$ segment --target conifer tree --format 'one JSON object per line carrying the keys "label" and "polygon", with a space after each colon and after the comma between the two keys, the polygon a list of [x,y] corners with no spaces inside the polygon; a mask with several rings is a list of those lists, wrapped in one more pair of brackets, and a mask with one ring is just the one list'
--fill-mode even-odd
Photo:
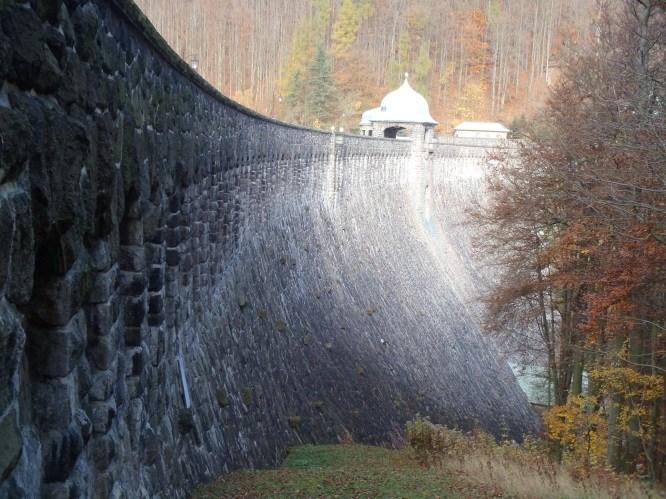
{"label": "conifer tree", "polygon": [[432,63],[429,53],[429,48],[427,43],[423,43],[421,46],[413,69],[414,73],[414,82],[415,88],[427,98],[429,97],[429,85],[428,85]]}
{"label": "conifer tree", "polygon": [[310,68],[309,75],[307,102],[308,112],[307,121],[314,126],[322,126],[330,123],[333,117],[333,113],[335,109],[335,86],[332,78],[329,58],[322,44],[317,50],[314,60]]}
{"label": "conifer tree", "polygon": [[289,121],[304,124],[306,112],[306,95],[305,80],[300,70],[296,70],[290,77],[286,90],[285,100],[284,100],[286,107],[284,118]]}

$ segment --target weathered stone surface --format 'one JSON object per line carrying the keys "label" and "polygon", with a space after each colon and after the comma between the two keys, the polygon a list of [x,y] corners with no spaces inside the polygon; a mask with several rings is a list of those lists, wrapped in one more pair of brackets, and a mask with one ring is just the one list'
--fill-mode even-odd
{"label": "weathered stone surface", "polygon": [[88,395],[89,395],[91,401],[105,401],[112,395],[115,381],[115,373],[110,370],[106,371],[100,371],[93,375],[92,384]]}
{"label": "weathered stone surface", "polygon": [[33,131],[27,118],[24,114],[14,109],[4,107],[0,107],[0,136],[2,139],[0,142],[0,184],[9,180],[15,179],[23,170],[28,157],[30,144],[33,142]]}
{"label": "weathered stone surface", "polygon": [[147,285],[147,275],[143,272],[120,271],[118,286],[121,294],[129,296],[137,297],[142,295]]}
{"label": "weathered stone surface", "polygon": [[117,302],[117,297],[113,296],[108,302],[86,306],[86,315],[88,327],[88,333],[89,337],[100,336],[106,336],[111,332],[112,328],[118,317],[119,306]]}
{"label": "weathered stone surface", "polygon": [[6,76],[11,60],[12,55],[11,46],[11,40],[6,36],[0,32],[0,82],[2,82]]}
{"label": "weathered stone surface", "polygon": [[0,421],[0,480],[4,480],[9,474],[17,463],[21,453],[22,447],[22,439],[17,422],[17,415],[15,409],[10,409]]}
{"label": "weathered stone surface", "polygon": [[90,450],[91,457],[95,467],[98,471],[103,471],[109,468],[115,456],[116,450],[116,444],[113,435],[98,435],[92,439],[90,446],[91,452]]}
{"label": "weathered stone surface", "polygon": [[116,406],[115,402],[112,398],[110,401],[91,402],[91,416],[93,432],[97,434],[102,434],[107,433],[116,415]]}
{"label": "weathered stone surface", "polygon": [[0,415],[4,412],[18,391],[18,368],[22,357],[25,340],[25,334],[19,321],[17,313],[4,299],[0,298]]}
{"label": "weathered stone surface", "polygon": [[37,0],[36,11],[40,18],[53,24],[53,23],[57,22],[59,12],[62,5],[62,0]]}
{"label": "weathered stone surface", "polygon": [[64,482],[70,475],[85,445],[85,437],[90,435],[90,422],[85,415],[76,417],[65,431],[50,431],[47,438],[43,443],[44,480],[47,482]]}
{"label": "weathered stone surface", "polygon": [[[0,238],[4,241],[10,241],[12,240],[15,228],[15,216],[10,204],[7,200],[0,197]],[[3,289],[9,276],[11,259],[11,245],[7,244],[5,245],[0,245],[0,289]]]}
{"label": "weathered stone surface", "polygon": [[87,300],[90,304],[98,304],[106,302],[111,299],[116,287],[116,281],[118,272],[116,267],[114,267],[105,272],[97,272],[92,276],[89,294]]}
{"label": "weathered stone surface", "polygon": [[78,394],[77,383],[75,371],[65,378],[59,378],[42,382],[36,382],[31,385],[32,393],[32,397],[33,417],[37,427],[42,431],[62,431],[69,427],[75,409],[74,404]]}
{"label": "weathered stone surface", "polygon": [[65,276],[53,276],[37,283],[32,302],[33,313],[38,319],[48,324],[56,326],[64,326],[81,306],[88,286],[88,271],[83,260],[79,260],[69,271]]}
{"label": "weathered stone surface", "polygon": [[33,324],[28,327],[28,352],[32,368],[41,375],[51,377],[65,377],[77,366],[80,356],[84,353],[86,342],[86,322],[84,313],[80,310],[66,325],[53,328],[44,328]]}
{"label": "weathered stone surface", "polygon": [[97,369],[104,370],[110,369],[117,355],[118,347],[117,343],[118,332],[115,324],[108,335],[104,336],[92,336],[88,338],[87,345],[87,353],[92,363]]}
{"label": "weathered stone surface", "polygon": [[76,49],[82,60],[87,61],[95,56],[95,49],[97,36],[97,32],[99,27],[99,19],[96,6],[92,3],[88,2],[75,10],[71,17],[74,27],[74,32],[76,36]]}
{"label": "weathered stone surface", "polygon": [[33,276],[35,267],[34,238],[32,223],[32,213],[30,199],[25,190],[14,191],[9,197],[15,216],[13,236],[9,241],[11,252],[10,260],[11,264],[11,270],[6,289],[7,298],[16,304],[24,304],[29,301],[33,287]]}

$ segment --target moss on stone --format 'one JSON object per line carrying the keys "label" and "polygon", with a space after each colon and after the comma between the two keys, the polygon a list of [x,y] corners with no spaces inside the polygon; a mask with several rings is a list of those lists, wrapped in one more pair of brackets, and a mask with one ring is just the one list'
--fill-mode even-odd
{"label": "moss on stone", "polygon": [[243,403],[247,406],[253,405],[252,404],[254,392],[254,391],[253,387],[248,386],[243,388],[241,393],[243,401]]}
{"label": "moss on stone", "polygon": [[229,400],[226,392],[223,387],[217,391],[216,397],[218,404],[221,409],[223,409],[229,406]]}

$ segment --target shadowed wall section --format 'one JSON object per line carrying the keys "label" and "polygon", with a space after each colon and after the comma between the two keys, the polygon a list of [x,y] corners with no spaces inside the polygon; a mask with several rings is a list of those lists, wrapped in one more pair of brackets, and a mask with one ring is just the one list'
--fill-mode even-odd
{"label": "shadowed wall section", "polygon": [[397,440],[405,421],[417,412],[470,429],[476,423],[496,433],[504,419],[515,436],[535,428],[535,418],[507,366],[497,360],[492,347],[479,334],[476,299],[478,270],[470,261],[469,237],[459,224],[465,205],[481,192],[483,148],[444,144],[429,152],[423,143],[332,135],[273,122],[244,109],[218,94],[175,56],[129,0],[24,2],[0,0],[0,449],[0,497],[184,497],[193,485],[236,467],[275,465],[293,443],[335,441],[346,433],[367,443]]}

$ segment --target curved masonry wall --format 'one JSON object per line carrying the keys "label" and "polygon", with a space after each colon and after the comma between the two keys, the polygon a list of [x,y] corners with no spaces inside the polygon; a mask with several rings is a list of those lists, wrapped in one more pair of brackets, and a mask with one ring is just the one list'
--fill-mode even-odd
{"label": "curved masonry wall", "polygon": [[130,0],[0,1],[0,389],[0,497],[184,497],[193,485],[236,467],[276,465],[290,444],[335,441],[347,432],[366,443],[398,440],[403,423],[417,412],[467,428],[477,423],[495,432],[505,419],[516,437],[536,426],[527,402],[508,369],[479,334],[475,294],[479,274],[472,263],[468,236],[458,223],[469,198],[481,194],[479,158],[484,149],[444,145],[431,150],[418,143],[332,135],[278,123],[254,114],[218,94],[174,55]]}

